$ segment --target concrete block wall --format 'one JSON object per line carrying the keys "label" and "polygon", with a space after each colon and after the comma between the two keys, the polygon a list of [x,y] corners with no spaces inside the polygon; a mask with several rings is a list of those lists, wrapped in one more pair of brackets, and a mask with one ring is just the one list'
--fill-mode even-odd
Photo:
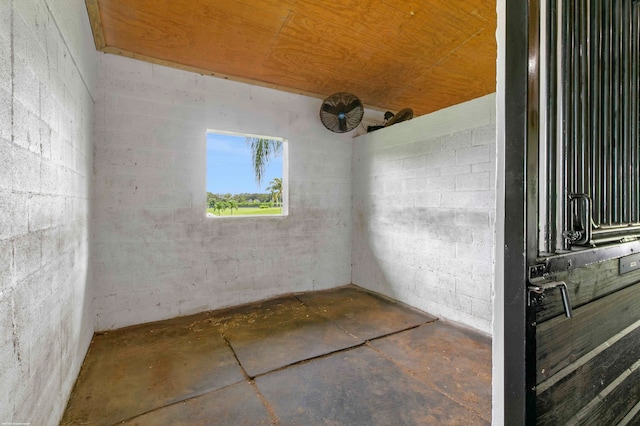
{"label": "concrete block wall", "polygon": [[[95,110],[95,202],[93,212],[93,281],[96,287],[97,328],[102,330],[167,318],[258,300],[279,294],[345,285],[351,282],[351,136],[332,133],[323,127],[318,117],[321,100],[200,75],[110,55],[100,55]],[[275,218],[206,218],[205,155],[207,129],[283,137],[289,140],[289,216]]]}
{"label": "concrete block wall", "polygon": [[495,219],[496,140],[495,123],[495,95],[490,95],[356,138],[353,147],[353,283],[379,292],[444,318],[465,324],[486,333],[491,334]]}
{"label": "concrete block wall", "polygon": [[[93,332],[94,317],[90,305],[92,297],[87,287],[89,248],[89,208],[92,154],[92,89],[96,55],[85,40],[91,35],[82,0],[53,1],[45,0],[1,0],[0,5],[0,424],[58,425]],[[65,6],[79,12],[71,18]]]}

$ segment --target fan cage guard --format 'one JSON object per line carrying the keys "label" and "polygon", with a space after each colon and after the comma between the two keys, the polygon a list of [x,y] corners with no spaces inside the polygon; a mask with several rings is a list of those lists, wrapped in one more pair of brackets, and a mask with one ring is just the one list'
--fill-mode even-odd
{"label": "fan cage guard", "polygon": [[320,118],[323,125],[329,130],[333,132],[340,133],[348,132],[356,128],[360,123],[364,114],[364,108],[362,103],[356,95],[344,92],[340,92],[330,96],[324,101],[320,110]]}

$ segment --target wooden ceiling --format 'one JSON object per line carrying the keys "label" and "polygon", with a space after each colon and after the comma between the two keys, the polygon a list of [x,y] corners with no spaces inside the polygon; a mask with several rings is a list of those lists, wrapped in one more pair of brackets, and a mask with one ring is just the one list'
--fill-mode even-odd
{"label": "wooden ceiling", "polygon": [[413,108],[415,115],[425,114],[494,92],[496,79],[495,0],[86,0],[97,50],[117,54],[206,74],[323,98],[333,93],[344,91],[356,94],[368,107],[395,112],[404,108]]}

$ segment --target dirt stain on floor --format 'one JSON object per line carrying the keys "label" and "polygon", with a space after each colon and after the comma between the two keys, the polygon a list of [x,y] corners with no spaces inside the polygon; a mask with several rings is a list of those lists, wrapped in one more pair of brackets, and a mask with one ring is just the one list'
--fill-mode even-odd
{"label": "dirt stain on floor", "polygon": [[393,418],[395,424],[416,424],[432,420],[441,424],[489,424],[491,417],[491,341],[486,337],[354,286],[348,286],[330,290],[290,295],[247,305],[95,334],[65,412],[62,425],[131,423],[160,425],[193,424],[307,424],[312,423],[353,424],[354,419],[367,419],[368,424],[384,424]]}

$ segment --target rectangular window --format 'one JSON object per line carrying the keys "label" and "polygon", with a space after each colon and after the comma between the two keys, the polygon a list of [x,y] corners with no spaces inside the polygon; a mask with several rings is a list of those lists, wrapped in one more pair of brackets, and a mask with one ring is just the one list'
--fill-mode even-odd
{"label": "rectangular window", "polygon": [[207,217],[216,217],[286,216],[288,212],[288,147],[287,140],[277,137],[207,130],[206,166]]}

